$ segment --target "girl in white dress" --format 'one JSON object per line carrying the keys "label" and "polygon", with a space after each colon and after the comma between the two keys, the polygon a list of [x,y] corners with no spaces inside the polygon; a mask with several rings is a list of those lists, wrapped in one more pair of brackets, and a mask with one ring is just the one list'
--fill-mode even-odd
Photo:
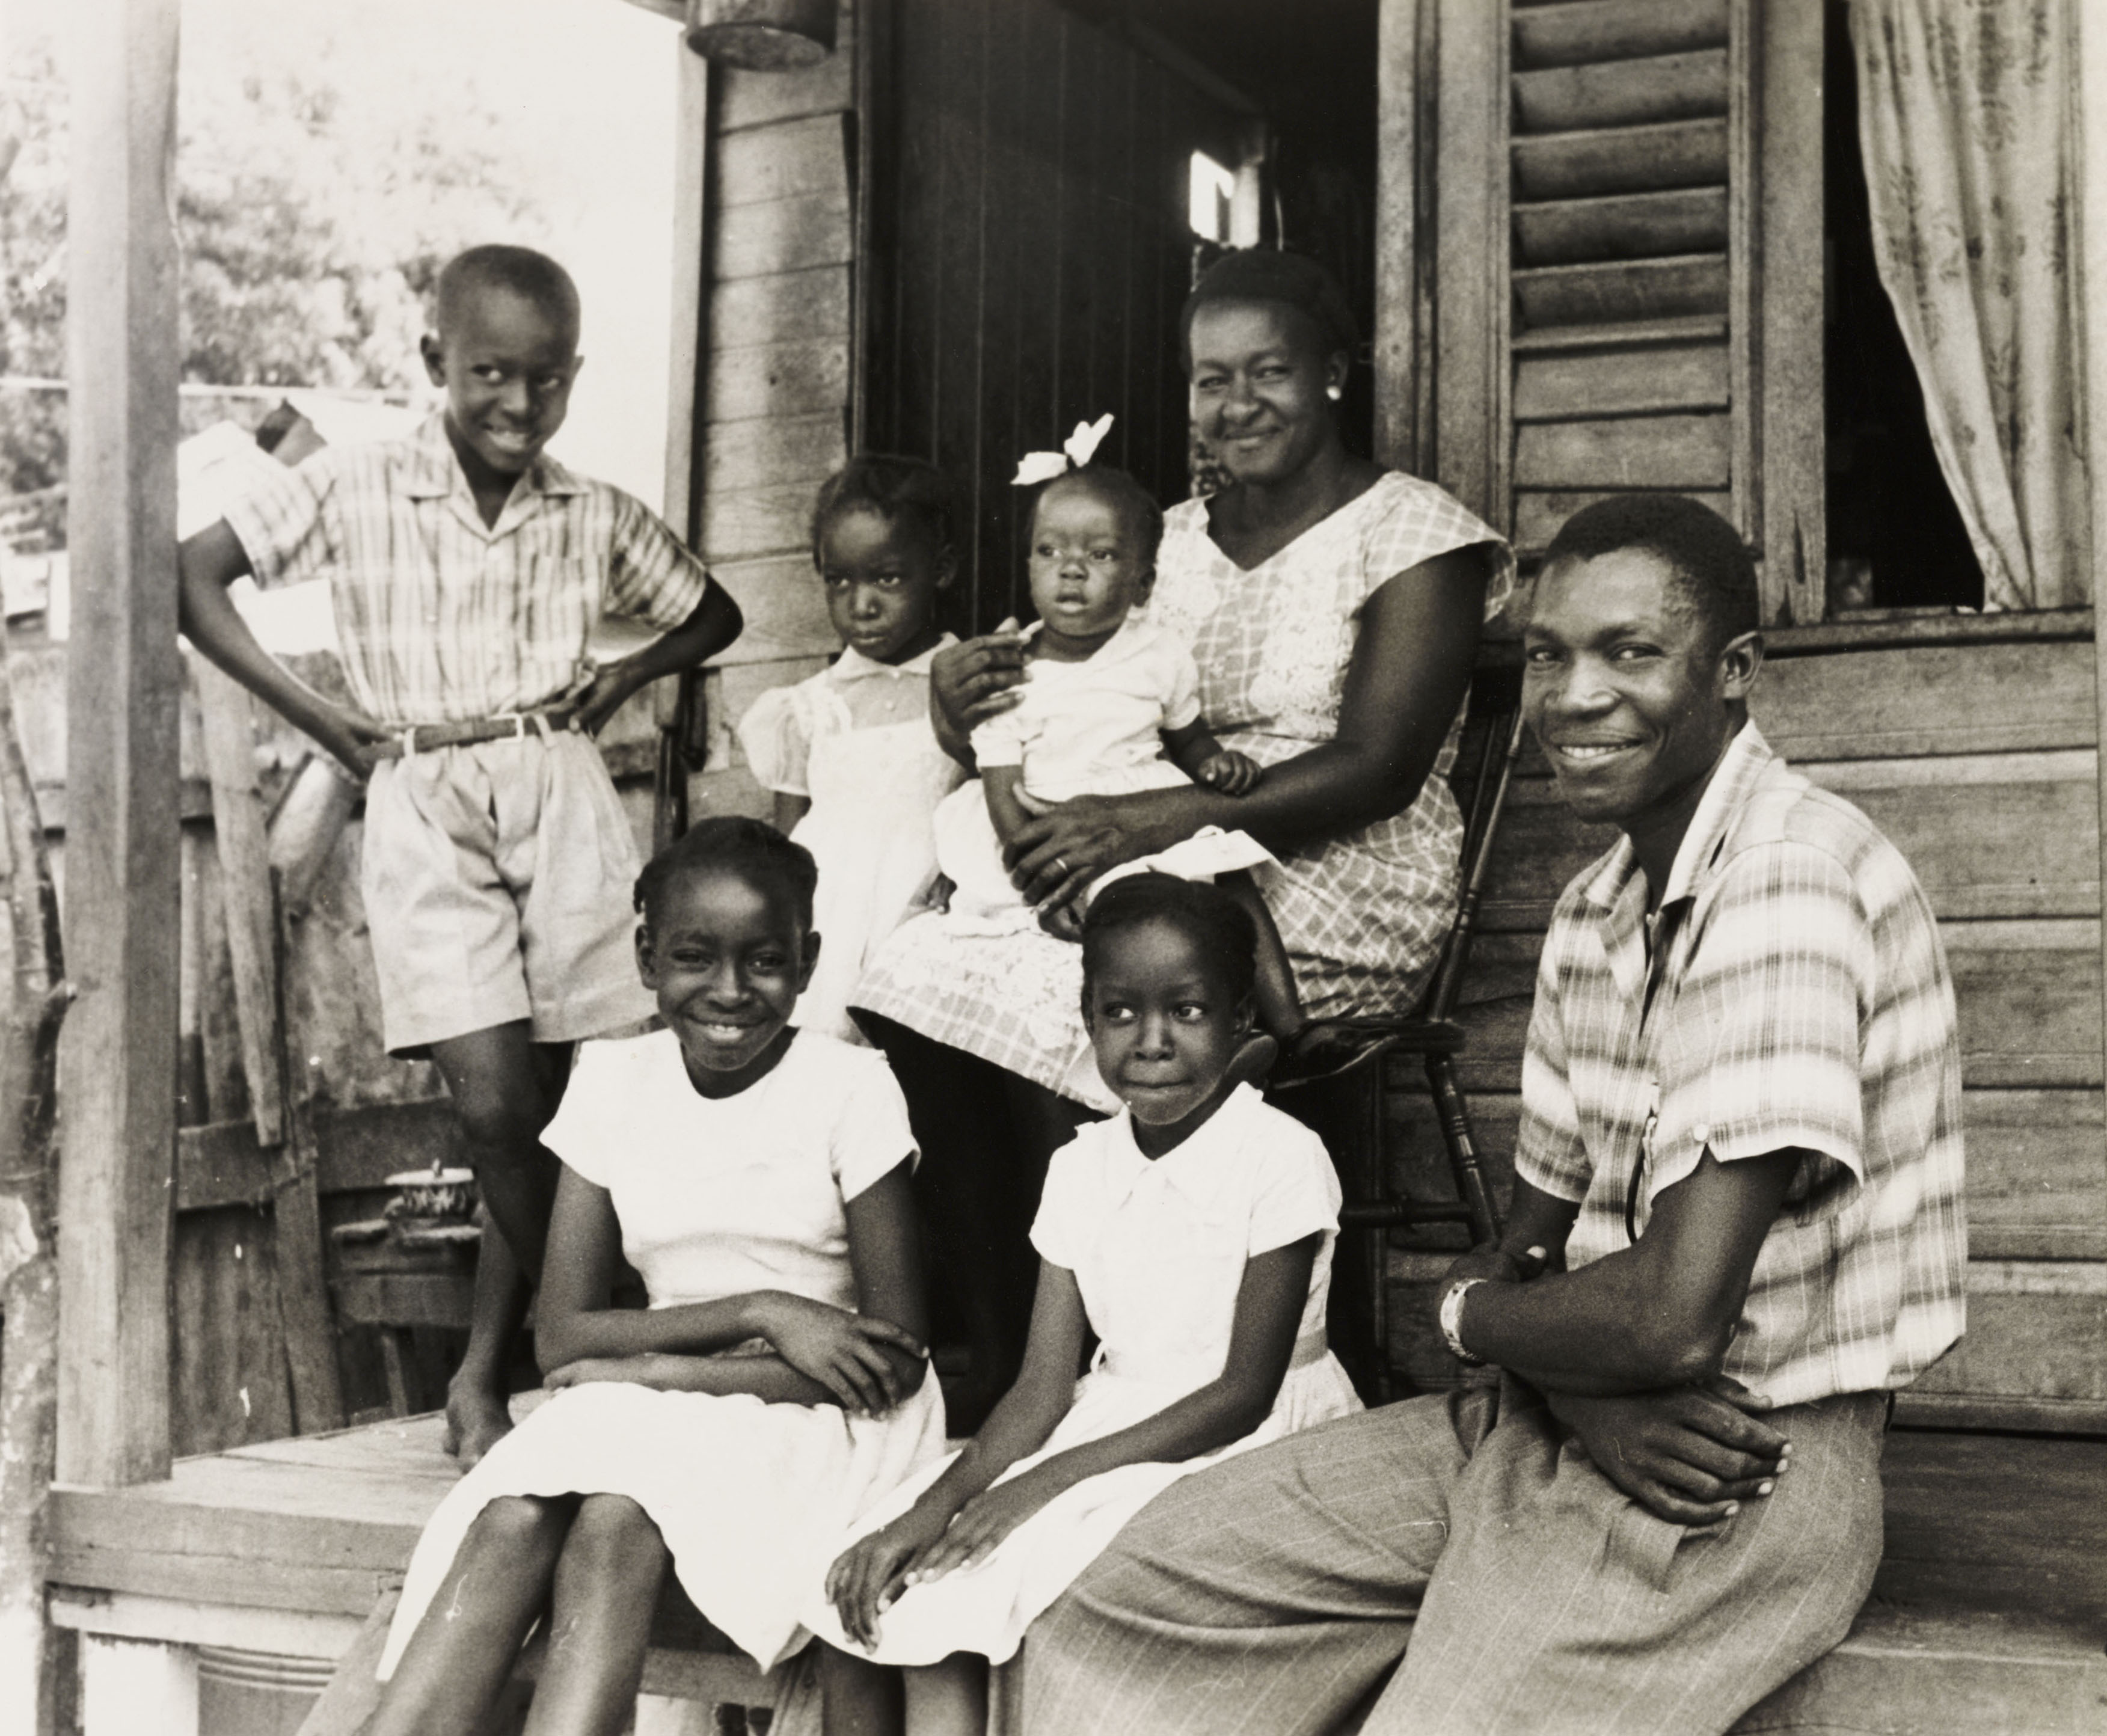
{"label": "girl in white dress", "polygon": [[[909,1180],[914,1151],[902,1098],[882,1056],[790,1025],[820,948],[810,918],[815,873],[810,854],[757,820],[704,821],[652,862],[638,881],[638,960],[667,1028],[636,1039],[586,1044],[546,1141],[564,1161],[538,1306],[537,1347],[555,1394],[483,1459],[441,1504],[416,1550],[379,1674],[390,1682],[369,1733],[476,1729],[545,1608],[550,1642],[528,1729],[614,1733],[632,1711],[654,1602],[668,1563],[695,1606],[764,1668],[803,1643],[798,1605],[835,1554],[842,1527],[943,1448],[941,1397],[926,1369]],[[643,1275],[652,1306],[644,1311],[609,1306],[618,1253]]]}
{"label": "girl in white dress", "polygon": [[832,623],[845,646],[833,665],[797,685],[764,692],[739,724],[740,742],[757,781],[774,793],[775,824],[813,853],[820,869],[815,924],[828,942],[796,1014],[801,1028],[862,1043],[846,1009],[868,958],[907,917],[921,913],[937,869],[930,816],[964,773],[938,746],[929,719],[928,668],[935,654],[956,641],[937,625],[938,599],[955,578],[956,506],[948,482],[934,466],[906,457],[859,456],[823,484],[815,505],[812,546]]}
{"label": "girl in white dress", "polygon": [[[850,1530],[851,1541],[807,1600],[805,1620],[821,1638],[829,1731],[913,1730],[915,1736],[979,1736],[986,1722],[988,1664],[1011,1657],[1027,1627],[1141,1507],[1172,1482],[1224,1456],[1360,1407],[1346,1374],[1325,1345],[1325,1306],[1341,1190],[1317,1136],[1231,1078],[1229,1069],[1251,1023],[1254,938],[1248,915],[1218,888],[1150,872],[1115,882],[1094,901],[1083,925],[1084,1005],[1099,1069],[1125,1112],[1084,1130],[1054,1158],[1032,1237],[1042,1261],[1023,1372],[972,1442],[881,1500]],[[1088,1374],[1075,1379],[1088,1332],[1100,1341]],[[894,1687],[893,1665],[905,1666],[904,1700]]]}

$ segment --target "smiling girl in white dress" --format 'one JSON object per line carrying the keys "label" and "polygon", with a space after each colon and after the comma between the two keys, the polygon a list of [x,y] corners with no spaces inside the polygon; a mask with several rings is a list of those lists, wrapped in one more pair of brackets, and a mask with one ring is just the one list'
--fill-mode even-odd
{"label": "smiling girl in white dress", "polygon": [[[1325,1305],[1341,1193],[1318,1137],[1229,1077],[1230,1065],[1251,1024],[1255,938],[1249,915],[1219,888],[1151,872],[1115,882],[1094,900],[1083,925],[1084,1010],[1103,1078],[1126,1108],[1054,1154],[1032,1236],[1042,1263],[1022,1374],[964,1450],[905,1483],[851,1527],[844,1550],[807,1600],[804,1619],[822,1639],[829,1729],[898,1730],[903,1711],[888,1666],[906,1666],[904,1718],[917,1736],[978,1736],[986,1723],[987,1664],[1010,1658],[1028,1626],[1143,1505],[1171,1482],[1222,1458],[1360,1406],[1324,1338]],[[1087,1332],[1100,1340],[1088,1374],[1075,1379]]]}
{"label": "smiling girl in white dress", "polygon": [[955,578],[956,506],[949,482],[932,465],[901,456],[858,456],[820,487],[813,520],[813,559],[822,580],[830,619],[845,646],[834,663],[798,685],[765,691],[739,723],[739,740],[757,781],[774,793],[775,824],[812,852],[820,867],[815,922],[827,943],[796,1014],[800,1028],[862,1043],[846,1009],[867,960],[906,918],[921,912],[937,869],[931,815],[965,774],[939,747],[929,720],[929,667],[937,653],[956,640],[937,627],[938,598]]}
{"label": "smiling girl in white dress", "polygon": [[[809,853],[756,820],[706,820],[651,862],[637,883],[639,965],[667,1028],[637,1038],[586,1045],[546,1142],[564,1162],[538,1306],[537,1347],[554,1393],[449,1493],[420,1539],[380,1671],[390,1684],[368,1733],[477,1729],[545,1605],[550,1640],[528,1729],[614,1733],[633,1711],[654,1604],[668,1563],[695,1606],[764,1668],[803,1643],[798,1605],[836,1553],[842,1528],[942,1449],[941,1403],[919,1344],[924,1329],[908,1179],[914,1154],[902,1098],[883,1057],[789,1023],[821,947],[810,924],[815,870]],[[609,1306],[618,1254],[642,1273],[652,1306],[643,1311]]]}

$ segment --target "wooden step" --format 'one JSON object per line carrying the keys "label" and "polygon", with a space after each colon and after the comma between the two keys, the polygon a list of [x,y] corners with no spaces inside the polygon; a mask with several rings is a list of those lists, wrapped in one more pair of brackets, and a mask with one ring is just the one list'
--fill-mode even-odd
{"label": "wooden step", "polygon": [[1840,1646],[1754,1708],[1733,1726],[1732,1736],[1840,1736],[1839,1733],[1876,1733],[1885,1736],[2087,1736],[2107,1723],[2107,1665],[2096,1634],[2082,1626],[1995,1614],[1924,1611],[1876,1603],[1869,1604]]}

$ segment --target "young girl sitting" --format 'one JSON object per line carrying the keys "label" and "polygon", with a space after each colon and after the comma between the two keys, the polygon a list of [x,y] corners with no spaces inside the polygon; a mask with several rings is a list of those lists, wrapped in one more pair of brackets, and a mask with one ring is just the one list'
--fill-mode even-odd
{"label": "young girl sitting", "polygon": [[[1134,615],[1150,594],[1164,516],[1144,489],[1126,473],[1091,465],[1050,480],[1035,501],[1030,529],[1029,586],[1040,619],[1027,631],[1027,679],[1018,704],[977,728],[971,737],[980,780],[948,796],[936,814],[937,861],[953,885],[952,915],[1000,925],[1033,920],[1009,879],[1002,846],[1044,806],[1083,794],[1112,795],[1197,781],[1235,796],[1257,786],[1261,769],[1246,755],[1223,749],[1200,716],[1197,672],[1188,649],[1174,633]],[[1284,1046],[1305,1024],[1287,953],[1247,870],[1274,859],[1247,834],[1207,830],[1119,873],[1150,867],[1197,880],[1218,878],[1251,916],[1259,938],[1256,1006],[1259,1025]],[[1050,907],[1044,919],[1053,932],[1074,934],[1080,898]],[[1262,1070],[1272,1051],[1269,1044],[1242,1068]]]}
{"label": "young girl sitting", "polygon": [[[988,1663],[1011,1657],[1027,1628],[1147,1501],[1177,1479],[1232,1453],[1360,1407],[1344,1372],[1325,1346],[1325,1305],[1341,1190],[1320,1141],[1228,1074],[1250,1019],[1255,942],[1248,915],[1220,888],[1152,873],[1116,881],[1094,900],[1083,921],[1084,1009],[1101,1075],[1127,1107],[1116,1118],[1086,1127],[1053,1158],[1032,1239],[1043,1259],[1022,1374],[964,1450],[897,1490],[860,1520],[804,1617],[831,1648],[821,1656],[829,1733],[898,1730],[902,1711],[888,1665],[906,1665],[905,1720],[917,1736],[978,1736],[985,1725]],[[1089,1333],[1100,1340],[1088,1374],[1075,1378]]]}
{"label": "young girl sitting", "polygon": [[[701,823],[649,865],[637,883],[639,966],[667,1028],[641,1037],[586,1045],[546,1140],[564,1161],[540,1297],[537,1343],[554,1395],[492,1450],[444,1500],[419,1541],[380,1671],[390,1681],[370,1733],[477,1729],[544,1608],[550,1639],[529,1729],[614,1733],[631,1715],[659,1582],[668,1561],[694,1604],[765,1668],[798,1647],[800,1600],[835,1553],[842,1527],[942,1449],[941,1405],[919,1346],[923,1328],[908,1181],[914,1152],[903,1101],[883,1057],[789,1024],[820,943],[810,923],[815,871],[808,853],[758,821],[720,817]],[[608,1298],[618,1253],[643,1274],[649,1310],[613,1310]]]}
{"label": "young girl sitting", "polygon": [[928,670],[935,653],[955,640],[937,626],[937,599],[955,578],[955,506],[949,483],[932,465],[906,457],[858,456],[822,484],[815,510],[812,546],[832,623],[845,647],[831,667],[795,686],[764,692],[739,724],[740,741],[758,782],[775,793],[775,824],[812,852],[820,866],[815,924],[828,942],[797,1012],[799,1027],[859,1043],[864,1041],[845,1010],[868,956],[920,906],[937,872],[931,814],[964,774],[939,748],[929,721]]}

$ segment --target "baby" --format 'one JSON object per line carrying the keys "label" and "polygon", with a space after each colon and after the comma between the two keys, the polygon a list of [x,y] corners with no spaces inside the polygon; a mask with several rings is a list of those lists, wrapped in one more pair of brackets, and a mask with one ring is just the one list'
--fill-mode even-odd
{"label": "baby", "polygon": [[[1034,915],[1010,884],[1002,848],[1037,811],[1078,795],[1116,795],[1198,781],[1227,795],[1244,795],[1258,785],[1261,768],[1246,755],[1222,749],[1200,716],[1197,672],[1188,648],[1171,632],[1133,616],[1151,592],[1163,514],[1142,487],[1125,472],[1092,465],[1058,477],[1043,488],[1033,507],[1028,582],[1040,620],[1027,630],[1027,681],[1019,704],[977,728],[971,737],[980,779],[952,794],[937,810],[937,862],[953,884],[952,914],[998,924],[1029,922]],[[1283,1043],[1304,1023],[1288,958],[1248,870],[1274,858],[1247,834],[1207,829],[1157,855],[1115,870],[1097,884],[1150,867],[1191,879],[1215,879],[1251,915],[1260,933],[1256,1010],[1265,1032]],[[1063,907],[1037,914],[1049,931],[1074,938],[1081,912]]]}

